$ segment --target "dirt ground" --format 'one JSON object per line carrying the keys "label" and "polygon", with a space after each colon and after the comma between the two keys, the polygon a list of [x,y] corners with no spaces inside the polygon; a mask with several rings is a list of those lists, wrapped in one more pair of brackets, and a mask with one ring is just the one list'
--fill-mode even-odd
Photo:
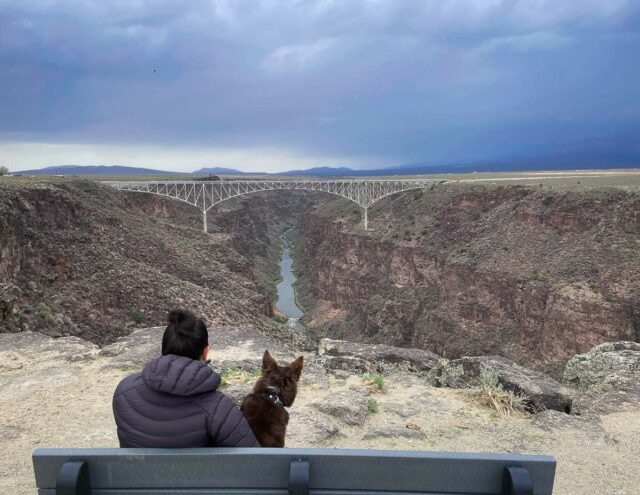
{"label": "dirt ground", "polygon": [[[469,391],[431,387],[420,375],[398,372],[385,376],[386,393],[370,388],[359,375],[326,374],[320,366],[317,356],[307,354],[299,396],[292,408],[287,445],[291,447],[319,447],[449,451],[529,453],[554,455],[558,461],[555,494],[631,495],[639,493],[640,479],[637,462],[640,457],[640,412],[628,410],[593,418],[574,417],[550,411],[536,416],[505,418],[480,405]],[[159,348],[161,329],[149,329],[136,332],[126,339],[102,349],[74,337],[55,339],[32,333],[0,335],[0,493],[23,495],[36,493],[30,455],[36,447],[118,447],[111,409],[112,394],[119,380],[140,368]],[[213,330],[213,366],[219,369],[255,367],[266,346],[280,359],[291,359],[293,355],[274,341],[249,328],[225,328]],[[326,413],[328,406],[340,405],[342,399],[346,410]],[[229,387],[229,394],[249,385]]]}

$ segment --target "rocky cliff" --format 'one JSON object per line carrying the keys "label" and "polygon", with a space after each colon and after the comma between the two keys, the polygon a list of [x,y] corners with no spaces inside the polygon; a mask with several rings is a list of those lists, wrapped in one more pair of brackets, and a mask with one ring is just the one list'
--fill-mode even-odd
{"label": "rocky cliff", "polygon": [[256,197],[251,201],[230,201],[210,213],[210,235],[202,234],[200,213],[190,205],[151,195],[119,192],[90,180],[17,179],[0,182],[0,332],[34,330],[53,336],[78,335],[100,344],[106,344],[142,325],[163,324],[167,310],[175,306],[190,307],[212,324],[252,324],[265,330],[274,331],[270,290],[277,275],[279,251],[279,234],[296,214],[305,211],[306,198],[292,197],[278,203],[283,211],[265,204],[265,197]]}
{"label": "rocky cliff", "polygon": [[311,311],[305,320],[315,332],[323,336],[420,348],[451,357],[465,355],[500,354],[522,363],[556,370],[572,355],[607,341],[638,339],[640,332],[640,193],[620,190],[557,191],[529,187],[459,186],[449,184],[424,193],[409,192],[383,201],[369,212],[372,230],[363,233],[358,210],[342,200],[315,209],[304,226],[300,286],[306,290],[305,298]]}

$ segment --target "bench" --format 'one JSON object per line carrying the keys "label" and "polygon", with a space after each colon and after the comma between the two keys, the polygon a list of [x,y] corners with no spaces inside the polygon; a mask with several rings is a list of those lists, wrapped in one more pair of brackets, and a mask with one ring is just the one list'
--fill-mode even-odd
{"label": "bench", "polygon": [[272,495],[336,495],[361,494],[390,495],[445,494],[468,495],[552,495],[556,461],[553,457],[488,454],[324,449],[270,449],[209,448],[205,449],[38,449],[32,454],[38,495],[168,495],[172,494],[213,495],[267,494]]}

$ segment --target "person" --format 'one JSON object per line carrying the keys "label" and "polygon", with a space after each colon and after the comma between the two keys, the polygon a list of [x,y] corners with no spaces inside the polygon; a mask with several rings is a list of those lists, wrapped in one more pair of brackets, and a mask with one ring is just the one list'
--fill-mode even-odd
{"label": "person", "polygon": [[260,446],[243,414],[230,399],[218,391],[222,378],[207,365],[209,349],[208,334],[205,323],[191,312],[183,310],[172,310],[168,316],[168,323],[162,339],[162,355],[148,363],[141,373],[131,375],[123,379],[116,388],[113,398],[113,409],[120,446],[136,448],[225,447],[256,447]]}

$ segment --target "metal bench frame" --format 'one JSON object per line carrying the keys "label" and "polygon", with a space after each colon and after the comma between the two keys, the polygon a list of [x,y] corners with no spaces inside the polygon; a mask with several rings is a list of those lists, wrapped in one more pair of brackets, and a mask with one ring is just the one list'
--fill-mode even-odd
{"label": "metal bench frame", "polygon": [[172,494],[225,495],[236,494],[345,495],[349,494],[404,495],[430,494],[483,495],[552,495],[556,461],[551,457],[490,454],[322,449],[211,449],[38,449],[32,454],[39,495],[167,495]]}

